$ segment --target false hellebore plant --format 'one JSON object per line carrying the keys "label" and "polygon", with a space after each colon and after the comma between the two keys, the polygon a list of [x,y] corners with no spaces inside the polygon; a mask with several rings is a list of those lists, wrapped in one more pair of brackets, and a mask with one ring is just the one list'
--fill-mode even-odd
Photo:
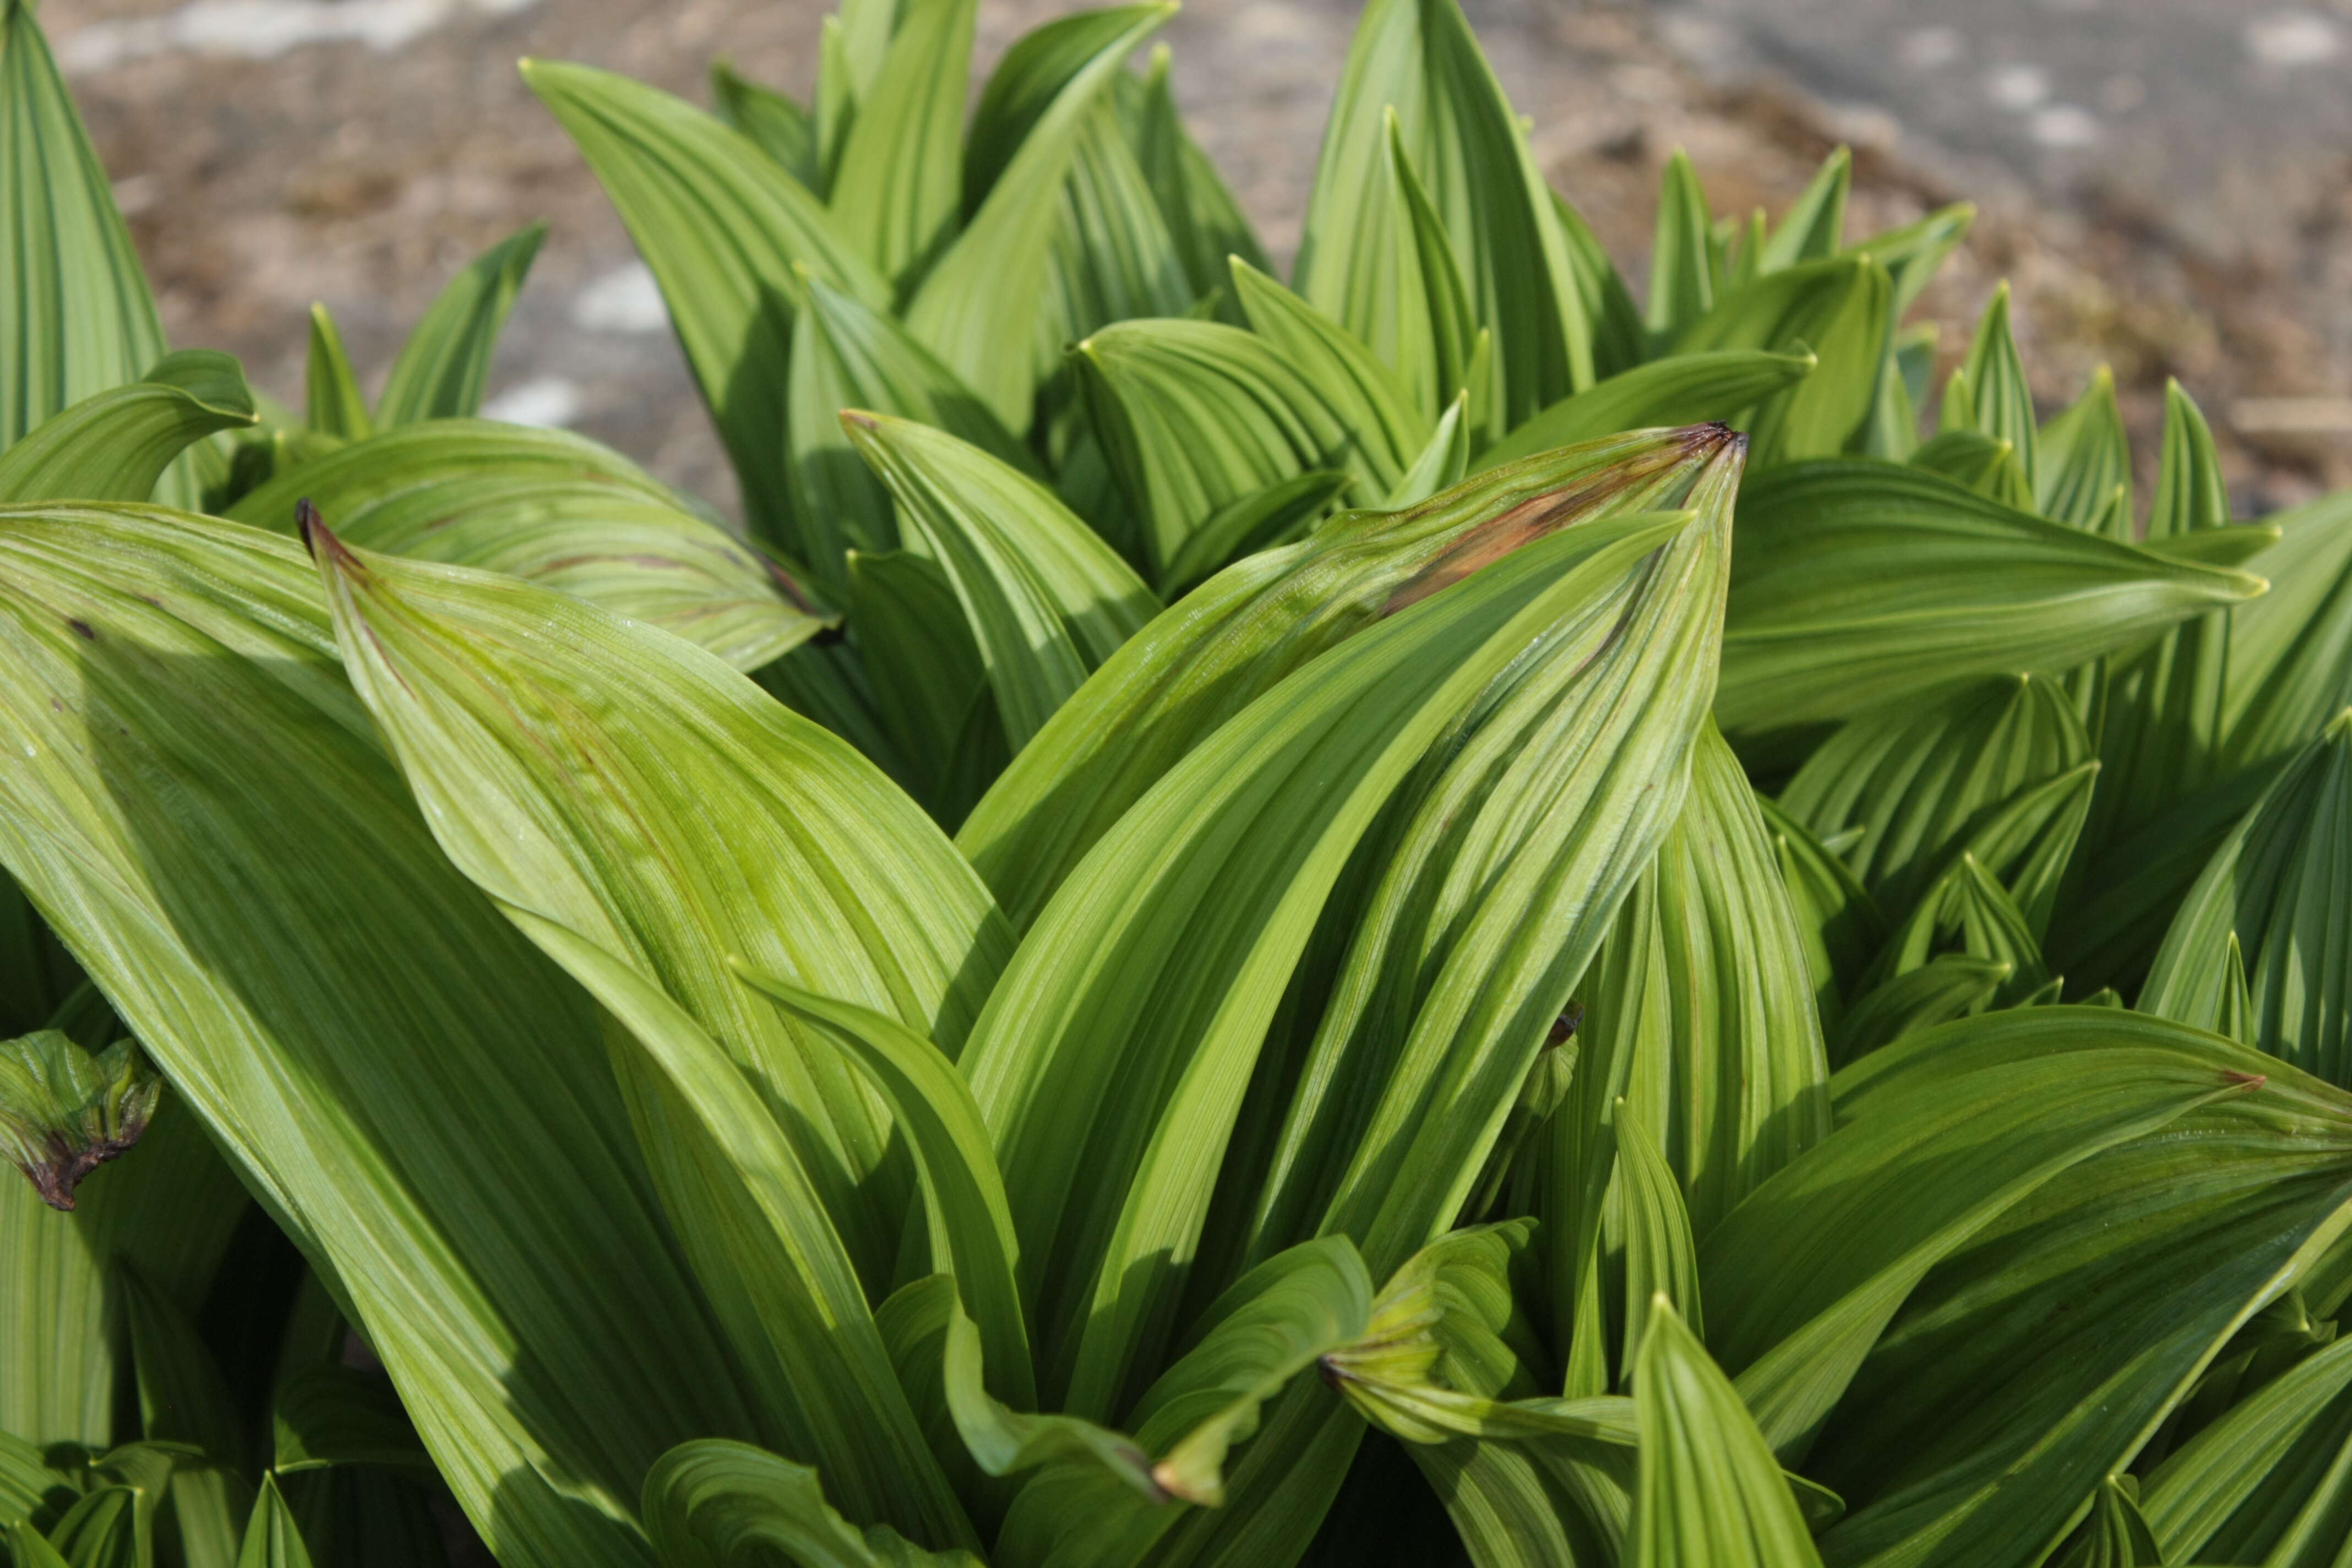
{"label": "false hellebore plant", "polygon": [[537,230],[490,251],[430,308],[371,403],[320,310],[303,412],[275,408],[220,353],[167,351],[136,258],[26,4],[0,38],[0,1138],[33,1180],[0,1199],[0,1515],[16,1568],[414,1568],[469,1552],[455,1510],[509,1568],[1168,1568],[2337,1563],[2352,1507],[2352,501],[2233,523],[2205,423],[2176,390],[2146,508],[2109,383],[2039,421],[1997,296],[1920,441],[1936,332],[1907,317],[1968,211],[1849,241],[1842,155],[1779,221],[1717,221],[1685,161],[1666,168],[1645,306],[1552,191],[1452,0],[1371,0],[1342,77],[1296,267],[1281,283],[1172,108],[1164,55],[1127,66],[1168,6],[1078,13],[1019,39],[965,115],[974,0],[854,0],[826,24],[813,108],[719,71],[719,116],[585,68],[525,65],[635,232],[740,476],[748,534],[591,441],[473,417]]}

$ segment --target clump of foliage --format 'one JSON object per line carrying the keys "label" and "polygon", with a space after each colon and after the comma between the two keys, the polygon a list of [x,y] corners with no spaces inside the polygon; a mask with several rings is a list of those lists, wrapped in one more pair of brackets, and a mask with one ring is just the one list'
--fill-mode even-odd
{"label": "clump of foliage", "polygon": [[1936,333],[1908,314],[1969,213],[1850,240],[1841,156],[1778,222],[1718,220],[1685,161],[1666,169],[1644,306],[1540,173],[1454,0],[1370,0],[1340,82],[1296,268],[1280,282],[1139,48],[1170,6],[1074,14],[1017,41],[965,115],[974,0],[853,0],[826,23],[813,107],[719,71],[717,115],[582,67],[525,65],[635,232],[740,478],[748,535],[591,441],[475,419],[494,342],[541,237],[526,230],[449,285],[370,402],[320,310],[299,414],[256,397],[226,355],[167,347],[99,166],[22,0],[5,8],[0,115],[0,1132],[53,1199],[102,1152],[66,1215],[25,1184],[0,1196],[0,1515],[16,1568],[407,1568],[447,1560],[451,1502],[510,1567],[1538,1565],[2335,1563],[2352,1503],[2352,1360],[2335,1330],[2352,1285],[2352,501],[2233,521],[2206,425],[2176,390],[2147,508],[2108,381],[2041,421],[1996,296],[1921,440]]}

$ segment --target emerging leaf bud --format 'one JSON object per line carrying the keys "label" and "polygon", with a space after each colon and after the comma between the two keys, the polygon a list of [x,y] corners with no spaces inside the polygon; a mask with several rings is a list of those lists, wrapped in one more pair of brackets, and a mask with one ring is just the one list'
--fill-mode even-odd
{"label": "emerging leaf bud", "polygon": [[43,1030],[0,1045],[0,1149],[26,1174],[46,1203],[58,1210],[73,1210],[77,1185],[100,1165],[116,1158],[139,1140],[149,1125],[163,1083],[129,1038],[92,1054],[58,1030]]}

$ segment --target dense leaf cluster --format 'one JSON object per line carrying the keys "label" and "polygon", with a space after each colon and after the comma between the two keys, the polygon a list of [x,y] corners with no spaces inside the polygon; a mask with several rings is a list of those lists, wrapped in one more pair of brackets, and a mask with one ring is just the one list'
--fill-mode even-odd
{"label": "dense leaf cluster", "polygon": [[2175,389],[2146,508],[2110,383],[2040,421],[1997,295],[1921,440],[1937,337],[1909,313],[1969,212],[1849,240],[1842,154],[1778,222],[1717,218],[1686,161],[1666,169],[1644,307],[1540,171],[1454,0],[1370,0],[1349,58],[1286,285],[1174,111],[1165,53],[1127,65],[1170,5],[1073,14],[1016,41],[965,115],[976,0],[850,0],[826,23],[813,106],[717,71],[718,116],[593,69],[525,64],[635,234],[740,479],[748,533],[591,441],[473,417],[537,229],[483,256],[428,310],[373,401],[316,308],[304,411],[272,406],[223,354],[167,351],[135,256],[27,4],[10,3],[0,64],[0,1143],[34,1181],[0,1191],[0,1517],[15,1568],[425,1568],[465,1553],[456,1510],[509,1568],[1266,1568],[1391,1563],[1507,1568],[2338,1563],[2352,1514],[2352,500],[2237,523],[2197,408]]}

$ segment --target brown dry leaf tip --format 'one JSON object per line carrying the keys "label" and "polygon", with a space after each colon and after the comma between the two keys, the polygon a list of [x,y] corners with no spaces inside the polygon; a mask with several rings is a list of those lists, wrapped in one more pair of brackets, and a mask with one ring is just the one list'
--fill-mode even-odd
{"label": "brown dry leaf tip", "polygon": [[1550,1026],[1545,1043],[1548,1047],[1555,1047],[1567,1042],[1580,1026],[1585,1012],[1580,1003],[1571,1001]]}
{"label": "brown dry leaf tip", "polygon": [[2267,1075],[2242,1072],[2232,1069],[2224,1069],[2222,1076],[2228,1080],[2251,1089],[2261,1088],[2267,1083]]}
{"label": "brown dry leaf tip", "polygon": [[821,614],[814,602],[801,586],[795,577],[772,559],[761,557],[761,562],[778,589],[793,606],[803,614],[814,616]]}
{"label": "brown dry leaf tip", "polygon": [[839,418],[845,426],[853,426],[870,431],[878,430],[880,421],[877,416],[865,410],[845,408],[839,412]]}
{"label": "brown dry leaf tip", "polygon": [[80,1183],[100,1166],[112,1161],[129,1149],[143,1128],[143,1122],[138,1131],[119,1141],[109,1141],[78,1151],[70,1148],[61,1135],[51,1136],[51,1158],[22,1168],[44,1203],[56,1211],[70,1212],[76,1209],[75,1192]]}
{"label": "brown dry leaf tip", "polygon": [[341,570],[356,571],[362,569],[360,561],[325,524],[319,510],[308,497],[297,500],[295,511],[297,530],[311,559],[318,563],[322,545],[331,563]]}
{"label": "brown dry leaf tip", "polygon": [[66,1212],[75,1208],[75,1189],[94,1169],[117,1158],[139,1140],[149,1124],[161,1091],[161,1080],[128,1039],[96,1053],[87,1051],[60,1031],[46,1030],[0,1044],[0,1152],[26,1176],[46,1205]]}

